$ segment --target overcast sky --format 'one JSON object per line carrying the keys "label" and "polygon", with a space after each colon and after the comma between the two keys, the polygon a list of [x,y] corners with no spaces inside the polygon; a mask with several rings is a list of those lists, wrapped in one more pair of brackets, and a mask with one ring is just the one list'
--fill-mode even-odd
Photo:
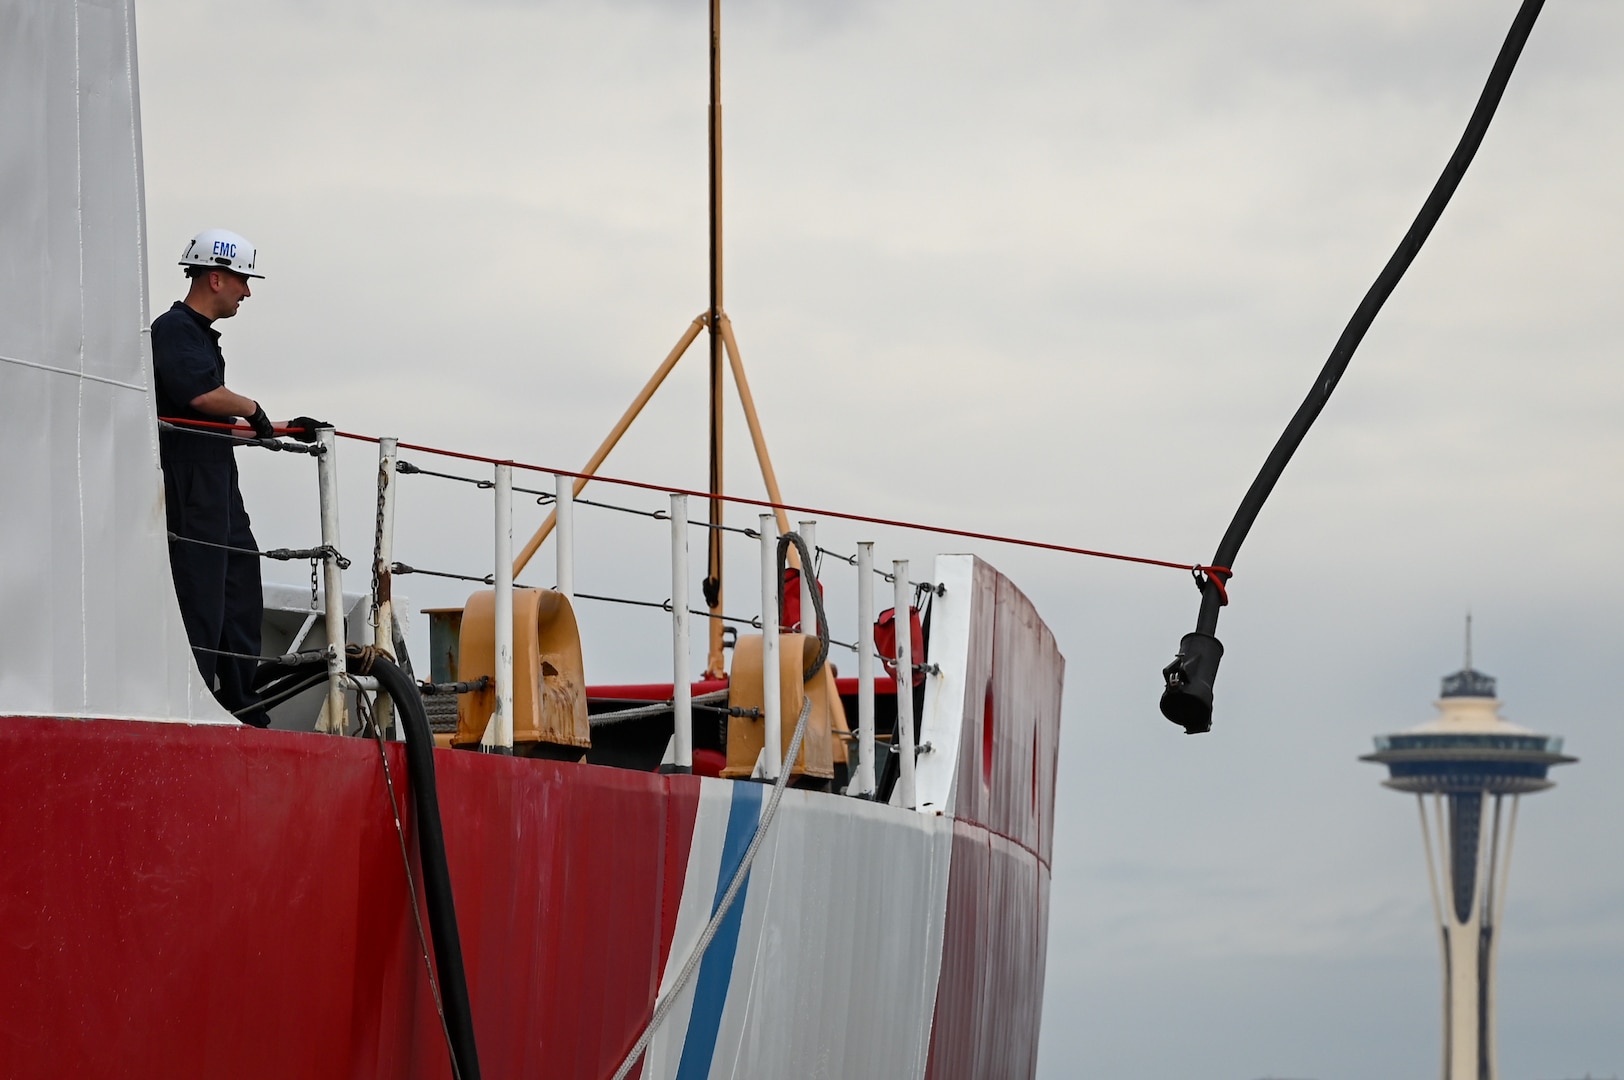
{"label": "overcast sky", "polygon": [[[1272,499],[1236,565],[1214,732],[1190,739],[1158,716],[1159,671],[1194,620],[1198,593],[1181,573],[978,545],[1032,597],[1068,657],[1041,1076],[1426,1080],[1438,1074],[1441,978],[1414,807],[1358,759],[1372,736],[1428,720],[1440,676],[1461,666],[1463,614],[1475,613],[1477,666],[1497,676],[1509,719],[1566,738],[1580,761],[1522,809],[1500,951],[1503,1080],[1624,1073],[1624,737],[1621,733],[1624,459],[1620,248],[1624,243],[1624,7],[1604,0],[1557,0],[1542,16],[1476,164]],[[1101,3],[739,0],[726,11],[727,300],[789,500],[1190,562],[1208,560],[1239,497],[1454,147],[1517,5],[1511,0],[1363,0]],[[154,310],[181,295],[177,255],[194,231],[222,225],[258,242],[267,279],[224,331],[231,383],[278,415],[313,414],[347,428],[565,467],[579,465],[706,300],[705,180],[706,20],[703,2],[230,4],[147,0],[137,10]],[[695,487],[704,485],[704,353],[696,348],[607,467],[614,474]],[[422,485],[404,489],[400,559],[483,574],[491,559],[485,495]],[[668,592],[660,527],[584,513],[578,588],[661,600]],[[263,546],[312,542],[316,509],[307,463],[254,459],[244,484]],[[661,678],[661,616],[618,609],[585,613],[589,678]],[[964,543],[823,523],[825,547],[877,538],[880,557],[922,559]],[[363,546],[370,527],[369,457],[346,451],[348,547]],[[730,488],[761,493],[738,414],[728,435]],[[754,608],[752,550],[731,559],[729,608]],[[851,619],[849,572],[827,571],[836,619]],[[414,581],[413,607],[459,601],[462,591]],[[550,584],[550,546],[525,579]]]}

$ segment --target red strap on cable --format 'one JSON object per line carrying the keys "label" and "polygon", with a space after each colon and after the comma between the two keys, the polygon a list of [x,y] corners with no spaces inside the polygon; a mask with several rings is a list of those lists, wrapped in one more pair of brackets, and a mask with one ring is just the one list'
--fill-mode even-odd
{"label": "red strap on cable", "polygon": [[1193,568],[1192,572],[1199,589],[1204,589],[1205,585],[1210,582],[1216,589],[1220,597],[1220,606],[1228,606],[1229,600],[1225,583],[1233,576],[1233,571],[1227,567],[1212,565],[1200,565]]}
{"label": "red strap on cable", "polygon": [[[159,417],[159,421],[179,426],[192,426],[202,428],[221,429],[231,431],[245,431],[250,432],[254,430],[251,425],[168,417]],[[295,432],[303,433],[306,429],[302,428],[293,428],[277,425],[274,430],[281,433],[287,434]]]}

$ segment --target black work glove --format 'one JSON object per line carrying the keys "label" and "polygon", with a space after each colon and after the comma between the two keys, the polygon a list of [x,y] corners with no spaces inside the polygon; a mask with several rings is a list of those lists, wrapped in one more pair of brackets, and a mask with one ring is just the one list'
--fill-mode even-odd
{"label": "black work glove", "polygon": [[317,429],[323,427],[331,427],[328,423],[306,416],[301,416],[288,421],[285,427],[290,437],[304,443],[314,443],[317,439]]}
{"label": "black work glove", "polygon": [[274,439],[276,435],[274,426],[261,406],[255,401],[255,409],[252,415],[246,417],[246,421],[253,429],[257,438],[262,439]]}

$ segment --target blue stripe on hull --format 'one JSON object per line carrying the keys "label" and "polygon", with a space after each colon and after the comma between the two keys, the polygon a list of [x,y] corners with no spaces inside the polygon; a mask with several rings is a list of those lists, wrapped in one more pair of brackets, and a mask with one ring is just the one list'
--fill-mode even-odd
{"label": "blue stripe on hull", "polygon": [[[732,973],[749,883],[747,875],[733,904],[720,926],[701,964],[696,983],[694,1000],[676,1080],[703,1080],[709,1074]],[[765,785],[747,781],[735,781],[724,844],[710,915],[714,916],[732,878],[740,864],[758,826]]]}

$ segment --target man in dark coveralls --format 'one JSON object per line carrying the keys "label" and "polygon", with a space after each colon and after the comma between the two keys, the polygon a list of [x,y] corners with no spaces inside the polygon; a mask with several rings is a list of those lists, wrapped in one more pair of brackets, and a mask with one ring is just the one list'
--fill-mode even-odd
{"label": "man in dark coveralls", "polygon": [[[169,544],[172,573],[183,621],[201,675],[219,702],[246,723],[265,728],[270,722],[251,687],[257,661],[220,654],[234,653],[257,658],[261,649],[262,591],[257,546],[240,492],[233,443],[225,439],[163,428],[159,437],[168,530],[180,538]],[[235,316],[242,301],[251,295],[250,280],[264,277],[255,272],[256,248],[239,235],[213,228],[192,239],[180,261],[190,282],[187,296],[153,321],[151,328],[157,410],[160,417],[223,422],[243,417],[259,439],[275,438],[276,430],[258,403],[225,386],[225,363],[214,321]],[[318,422],[302,416],[283,428],[295,439],[314,441]]]}

